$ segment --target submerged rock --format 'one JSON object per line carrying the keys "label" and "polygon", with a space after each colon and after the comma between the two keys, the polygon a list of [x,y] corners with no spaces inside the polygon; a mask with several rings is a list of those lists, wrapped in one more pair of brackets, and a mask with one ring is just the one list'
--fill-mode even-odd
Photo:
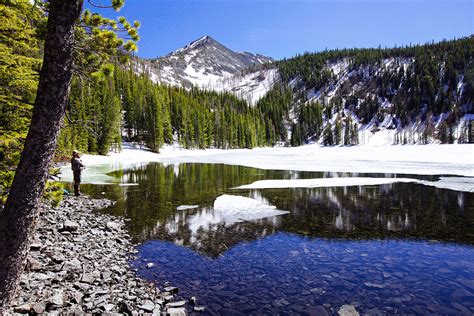
{"label": "submerged rock", "polygon": [[338,312],[339,316],[359,316],[359,313],[353,305],[343,305],[339,310]]}
{"label": "submerged rock", "polygon": [[147,269],[153,268],[155,265],[154,263],[148,263],[146,266]]}
{"label": "submerged rock", "polygon": [[203,312],[205,311],[205,307],[203,306],[196,306],[192,309],[196,312]]}

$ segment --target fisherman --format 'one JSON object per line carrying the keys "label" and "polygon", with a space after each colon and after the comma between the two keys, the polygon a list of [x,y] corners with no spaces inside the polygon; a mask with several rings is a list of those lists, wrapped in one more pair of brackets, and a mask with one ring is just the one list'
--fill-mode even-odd
{"label": "fisherman", "polygon": [[85,166],[80,159],[80,155],[79,151],[75,150],[74,149],[73,154],[71,160],[71,167],[73,172],[74,180],[74,187],[75,197],[80,196],[81,171],[85,168]]}

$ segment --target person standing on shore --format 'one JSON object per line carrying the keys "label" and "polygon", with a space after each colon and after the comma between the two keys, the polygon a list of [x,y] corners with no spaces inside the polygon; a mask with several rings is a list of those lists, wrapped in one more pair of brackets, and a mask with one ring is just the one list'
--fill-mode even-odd
{"label": "person standing on shore", "polygon": [[74,149],[73,154],[71,160],[71,167],[73,172],[74,180],[74,188],[75,196],[80,196],[81,171],[85,168],[85,166],[80,159],[80,155],[79,151],[75,150]]}

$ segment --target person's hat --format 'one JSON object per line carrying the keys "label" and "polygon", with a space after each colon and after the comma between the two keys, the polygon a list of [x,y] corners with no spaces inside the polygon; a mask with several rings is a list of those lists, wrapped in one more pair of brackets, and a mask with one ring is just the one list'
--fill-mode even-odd
{"label": "person's hat", "polygon": [[73,150],[73,154],[78,154],[81,153],[77,150]]}

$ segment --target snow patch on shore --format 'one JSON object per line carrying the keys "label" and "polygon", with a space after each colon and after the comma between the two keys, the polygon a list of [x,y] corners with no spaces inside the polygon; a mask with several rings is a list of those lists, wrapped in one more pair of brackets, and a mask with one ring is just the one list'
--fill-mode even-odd
{"label": "snow patch on shore", "polygon": [[442,177],[437,181],[420,181],[422,184],[435,187],[437,188],[454,190],[459,191],[465,192],[469,192],[474,193],[474,177]]}
{"label": "snow patch on shore", "polygon": [[194,209],[199,207],[199,205],[181,205],[177,207],[176,210],[181,211],[185,210]]}
{"label": "snow patch on shore", "polygon": [[280,188],[308,188],[331,187],[360,186],[377,185],[390,184],[400,182],[406,183],[411,182],[419,182],[419,180],[407,178],[381,178],[359,177],[343,177],[339,178],[326,178],[304,179],[280,180],[260,180],[247,185],[243,185],[235,188],[236,189],[266,189],[273,188],[271,189]]}
{"label": "snow patch on shore", "polygon": [[[83,183],[106,182],[119,183],[125,180],[107,175],[109,172],[132,167],[151,162],[159,162],[168,164],[191,163],[221,163],[233,165],[239,165],[270,170],[283,170],[337,172],[394,174],[419,175],[447,175],[463,177],[474,177],[474,144],[432,145],[359,146],[345,147],[325,147],[315,144],[298,147],[284,147],[225,150],[221,149],[189,150],[181,148],[176,145],[169,145],[162,148],[159,154],[124,143],[122,153],[111,153],[107,156],[85,155],[81,158],[88,168],[83,173]],[[72,181],[72,172],[69,164],[62,168],[61,181]],[[452,181],[443,180],[443,187],[456,189],[461,185]]]}

